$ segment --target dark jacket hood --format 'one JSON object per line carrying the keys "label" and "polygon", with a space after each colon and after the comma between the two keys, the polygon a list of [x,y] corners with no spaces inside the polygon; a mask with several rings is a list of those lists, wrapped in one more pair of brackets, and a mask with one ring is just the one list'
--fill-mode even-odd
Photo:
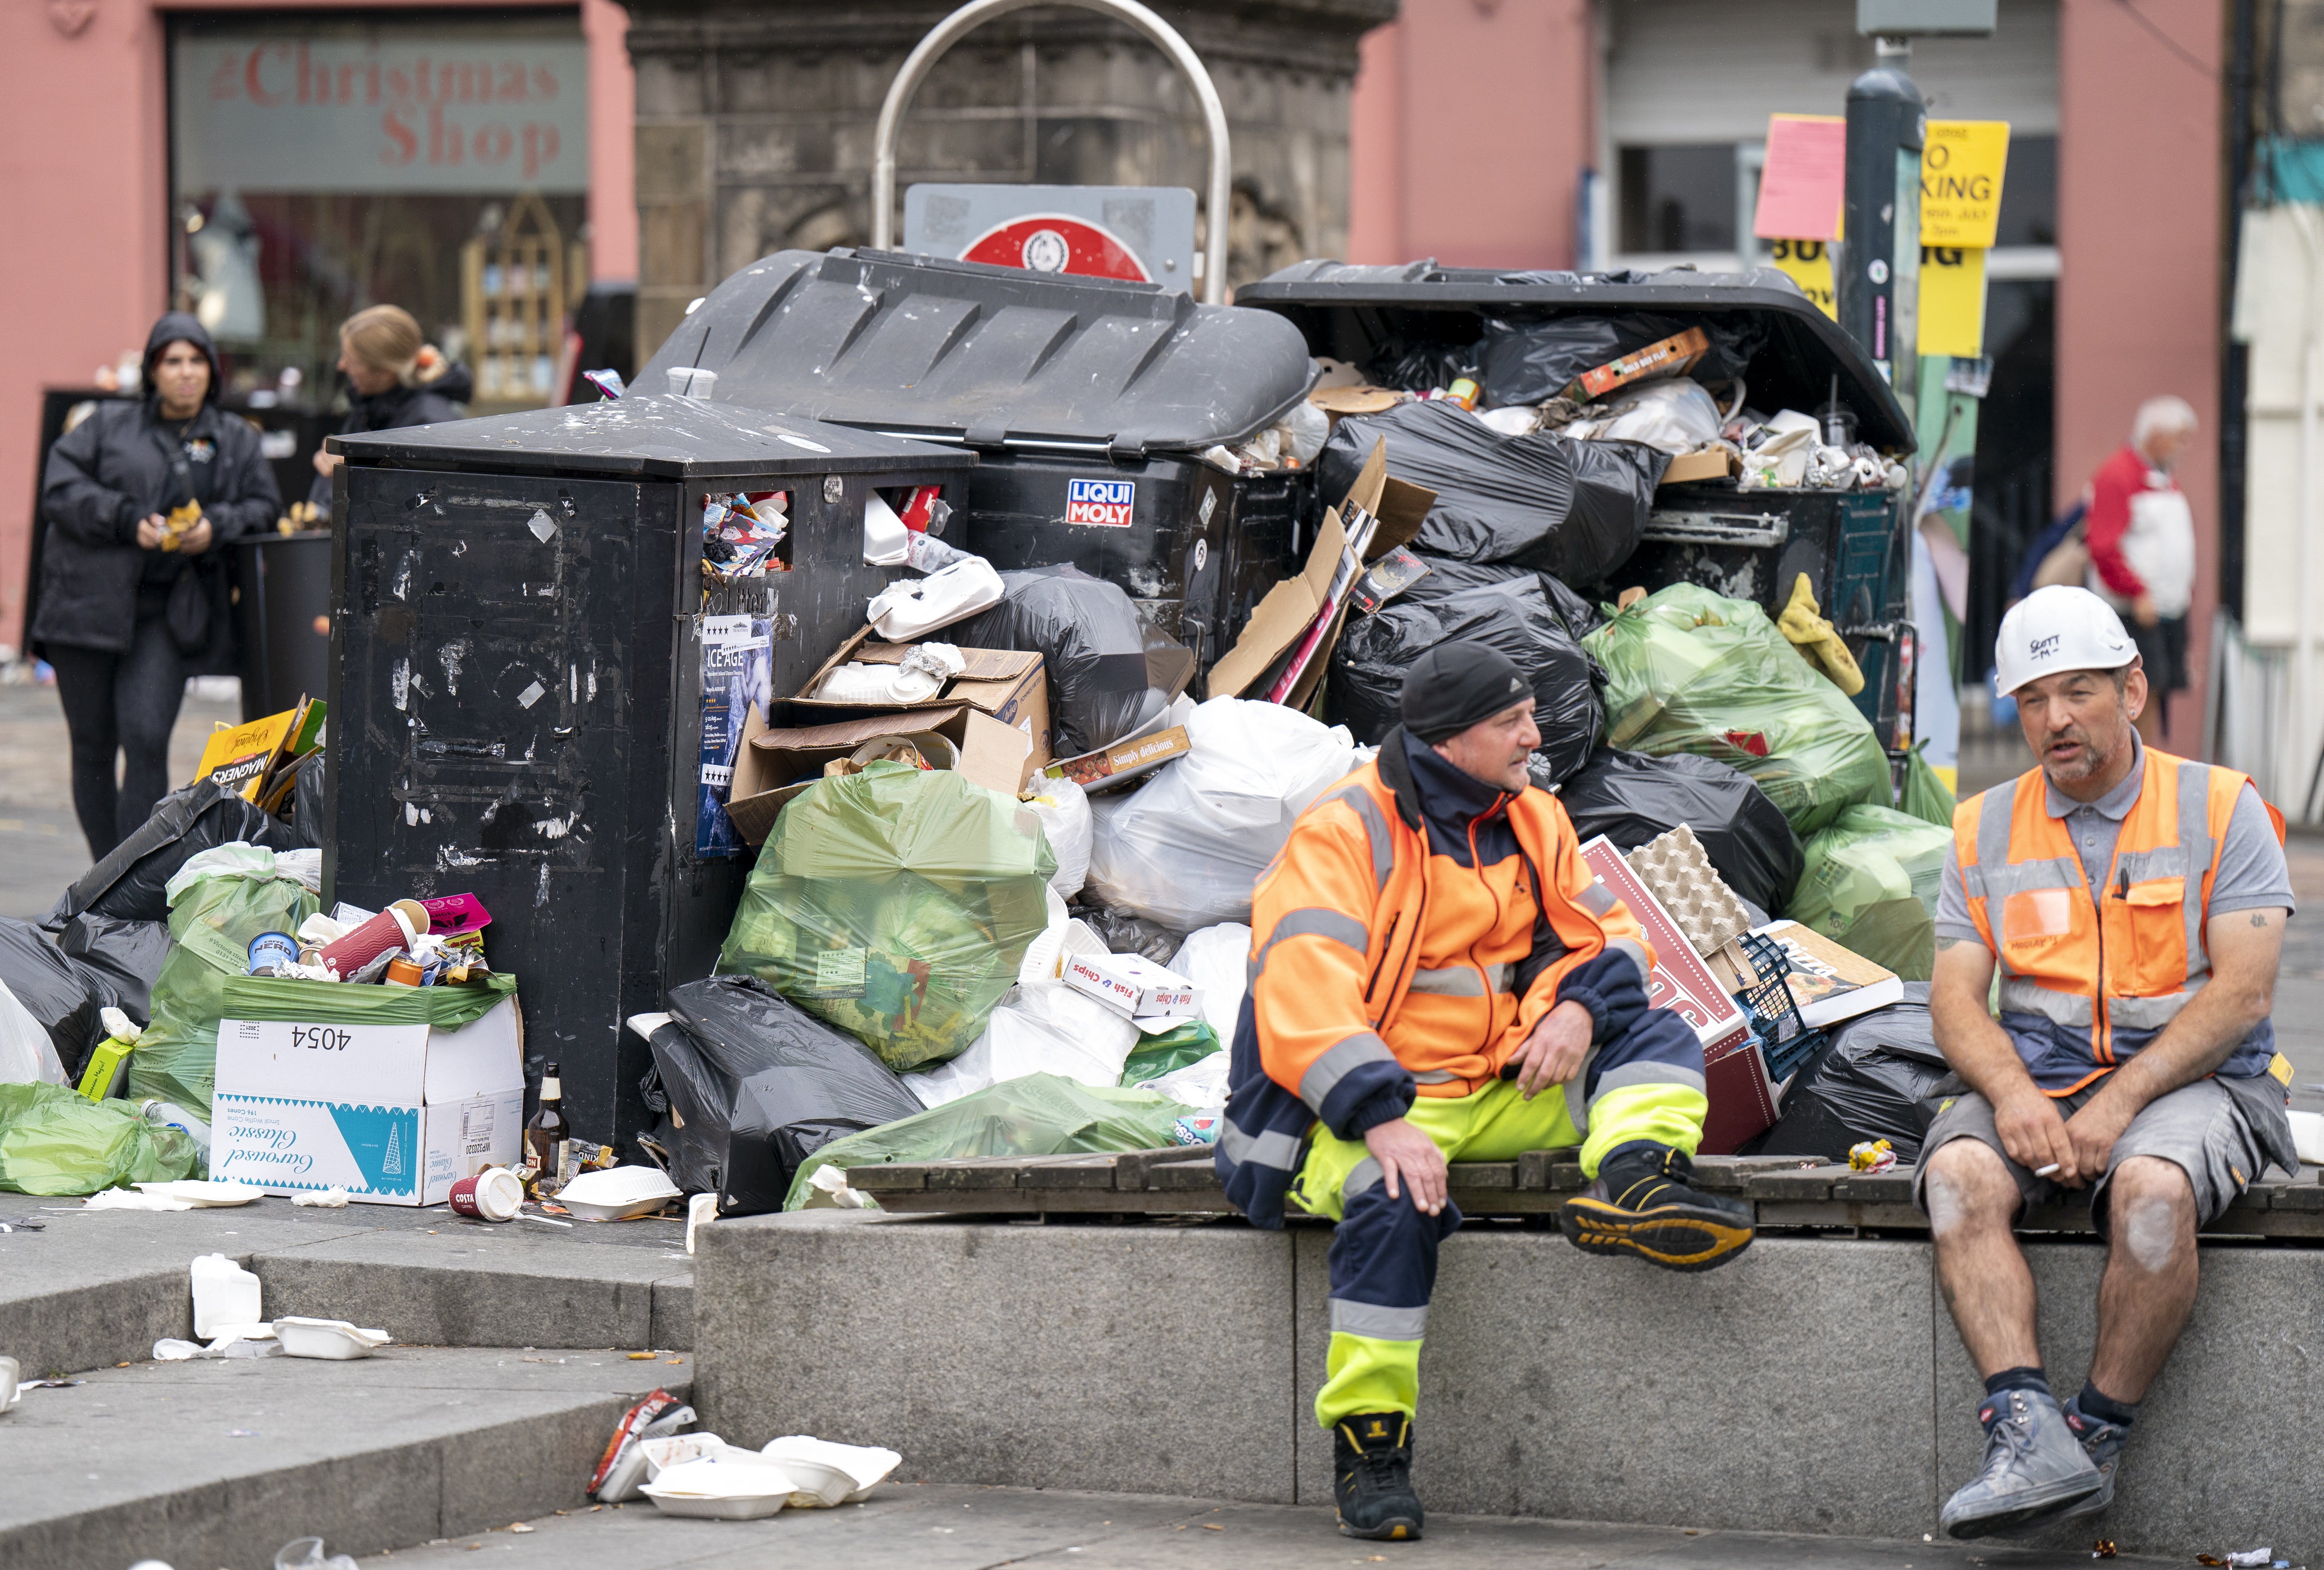
{"label": "dark jacket hood", "polygon": [[191,343],[202,352],[210,366],[210,378],[205,402],[215,405],[222,398],[224,380],[223,367],[211,334],[189,313],[173,311],[163,314],[152,328],[141,365],[149,399],[152,398],[153,369],[160,356],[171,343],[180,341]]}

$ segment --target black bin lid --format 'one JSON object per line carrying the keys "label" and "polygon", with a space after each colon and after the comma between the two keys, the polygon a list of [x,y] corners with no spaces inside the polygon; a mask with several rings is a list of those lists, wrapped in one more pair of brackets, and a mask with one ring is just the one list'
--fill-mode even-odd
{"label": "black bin lid", "polygon": [[582,474],[617,477],[699,478],[970,468],[975,455],[962,450],[687,397],[641,394],[626,398],[329,439],[332,448],[359,461],[502,473]]}
{"label": "black bin lid", "polygon": [[1269,314],[1196,304],[1187,294],[1152,284],[1052,274],[881,251],[779,252],[728,277],[691,313],[638,375],[641,387],[665,388],[667,369],[691,366],[717,372],[713,400],[984,448],[1012,446],[1109,451],[1124,458],[1238,443],[1273,423],[1303,396],[1314,377],[1307,347],[1296,331]]}
{"label": "black bin lid", "polygon": [[1519,320],[1616,311],[1648,310],[1686,324],[1756,316],[1769,328],[1769,342],[1752,360],[1746,374],[1751,406],[1771,412],[1784,407],[1812,412],[1828,402],[1836,374],[1840,401],[1858,414],[1859,439],[1885,450],[1913,451],[1915,437],[1889,385],[1857,344],[1777,269],[1719,273],[1677,269],[1650,274],[1630,272],[1600,274],[1441,267],[1432,260],[1385,267],[1311,259],[1237,290],[1237,306],[1279,313],[1298,328],[1313,354],[1360,365],[1390,342],[1473,342],[1487,318]]}

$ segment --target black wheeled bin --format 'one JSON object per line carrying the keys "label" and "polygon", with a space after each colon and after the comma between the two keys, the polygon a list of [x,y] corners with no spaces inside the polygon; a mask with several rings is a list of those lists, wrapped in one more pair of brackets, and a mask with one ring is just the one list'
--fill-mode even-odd
{"label": "black wheeled bin", "polygon": [[[1579,315],[1647,315],[1683,328],[1740,328],[1739,341],[1756,346],[1741,373],[1748,405],[1768,414],[1785,408],[1818,414],[1833,400],[1854,417],[1857,438],[1892,457],[1908,459],[1915,445],[1910,420],[1868,356],[1776,270],[1710,274],[1683,269],[1656,273],[1500,272],[1487,269],[1439,267],[1433,260],[1387,267],[1308,260],[1237,291],[1237,307],[1280,314],[1296,327],[1312,353],[1363,367],[1412,354],[1419,364],[1479,340],[1489,319],[1522,322]],[[1740,488],[1731,478],[1666,484],[1658,488],[1637,551],[1602,584],[1571,586],[1590,594],[1689,581],[1780,613],[1802,571],[1863,667],[1867,686],[1855,700],[1892,751],[1910,744],[1914,645],[1908,609],[1912,485],[1899,492]]]}
{"label": "black wheeled bin", "polygon": [[331,670],[331,567],[334,552],[330,531],[318,530],[288,534],[270,533],[244,538],[233,545],[236,571],[235,617],[240,651],[242,716],[245,724],[293,707],[302,697],[325,697]]}
{"label": "black wheeled bin", "polygon": [[[667,986],[710,974],[750,862],[696,856],[704,611],[772,621],[772,690],[793,692],[863,620],[867,603],[896,573],[862,564],[862,514],[871,492],[936,485],[959,507],[973,454],[686,398],[641,397],[342,438],[341,531],[335,559],[326,876],[329,896],[374,910],[398,897],[475,892],[494,918],[484,940],[493,965],[520,976],[530,1075],[557,1059],[576,1135],[621,1144],[652,1125],[636,1093],[651,1055],[622,1020],[659,1008]],[[788,571],[716,581],[704,576],[701,527],[706,496],[734,492],[788,492]]]}
{"label": "black wheeled bin", "polygon": [[694,310],[639,374],[641,388],[661,388],[672,368],[715,370],[714,399],[973,449],[979,457],[965,512],[943,538],[1005,568],[1066,562],[1124,587],[1148,623],[1186,644],[1205,670],[1231,646],[1265,591],[1294,567],[1309,485],[1300,468],[1232,476],[1200,459],[1207,448],[1240,444],[1280,420],[1306,392],[1314,372],[1301,337],[1269,314],[1204,305],[1157,285],[1057,275],[885,252],[777,253],[728,277]]}

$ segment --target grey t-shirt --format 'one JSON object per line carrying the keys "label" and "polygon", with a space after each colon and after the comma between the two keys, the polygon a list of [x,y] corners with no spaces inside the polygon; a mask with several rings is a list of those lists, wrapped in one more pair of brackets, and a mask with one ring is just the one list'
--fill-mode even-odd
{"label": "grey t-shirt", "polygon": [[[2268,908],[2294,909],[2286,857],[2256,790],[2247,784],[2237,799],[2223,844],[2209,910],[2213,917],[2241,910]],[[2093,803],[2078,803],[2045,781],[2046,810],[2063,822],[2076,846],[2094,902],[2100,898],[2099,885],[2109,873],[2122,821],[2137,800],[2143,783],[2144,745],[2134,738],[2135,756],[2131,771],[2116,787]],[[1956,847],[1948,851],[1935,925],[1938,937],[1983,941],[1968,911]]]}

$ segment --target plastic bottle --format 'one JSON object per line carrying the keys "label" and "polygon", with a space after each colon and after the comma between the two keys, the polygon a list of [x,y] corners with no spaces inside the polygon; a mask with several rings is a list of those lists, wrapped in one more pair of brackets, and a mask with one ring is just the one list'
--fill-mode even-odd
{"label": "plastic bottle", "polygon": [[141,1115],[148,1122],[159,1126],[177,1128],[190,1136],[201,1150],[207,1165],[212,1141],[211,1127],[208,1122],[176,1104],[158,1100],[145,1100],[141,1106]]}
{"label": "plastic bottle", "polygon": [[262,1319],[261,1279],[221,1253],[196,1257],[190,1265],[195,1337],[207,1342],[225,1326],[256,1324]]}

